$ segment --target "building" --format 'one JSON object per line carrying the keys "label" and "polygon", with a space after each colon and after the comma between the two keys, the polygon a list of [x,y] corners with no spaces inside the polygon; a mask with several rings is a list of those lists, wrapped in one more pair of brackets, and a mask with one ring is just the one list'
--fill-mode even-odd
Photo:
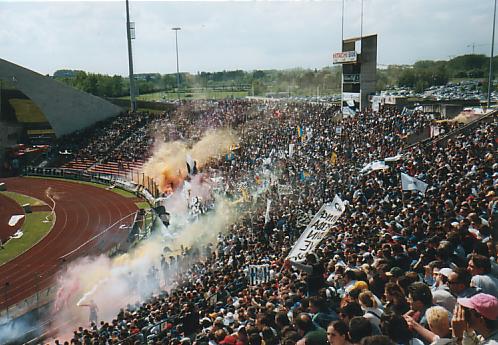
{"label": "building", "polygon": [[0,141],[0,163],[2,163],[7,148],[20,143],[35,143],[39,144],[89,126],[99,121],[119,114],[123,109],[103,99],[78,90],[55,80],[0,58],[0,132],[5,134]]}
{"label": "building", "polygon": [[348,113],[353,114],[357,111],[366,108],[369,104],[368,99],[369,95],[375,94],[377,78],[376,74],[377,66],[377,34],[351,38],[342,40],[342,51],[333,54],[333,64],[342,64],[342,102],[344,115]]}

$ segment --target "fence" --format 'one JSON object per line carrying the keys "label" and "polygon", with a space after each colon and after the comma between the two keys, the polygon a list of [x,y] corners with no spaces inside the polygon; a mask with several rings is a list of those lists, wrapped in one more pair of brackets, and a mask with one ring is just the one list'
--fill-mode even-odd
{"label": "fence", "polygon": [[81,170],[58,168],[47,168],[27,166],[23,170],[23,175],[61,178],[75,180],[98,183],[118,187],[127,191],[141,195],[153,206],[155,202],[155,199],[159,197],[161,193],[155,181],[151,178],[142,173],[132,171],[115,174],[96,172],[92,172]]}

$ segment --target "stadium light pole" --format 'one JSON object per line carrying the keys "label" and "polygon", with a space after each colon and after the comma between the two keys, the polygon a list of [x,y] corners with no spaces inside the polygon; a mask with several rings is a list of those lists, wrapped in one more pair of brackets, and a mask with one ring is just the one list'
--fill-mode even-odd
{"label": "stadium light pole", "polygon": [[130,94],[130,106],[132,112],[136,111],[135,85],[133,69],[132,49],[131,40],[132,40],[131,29],[129,13],[129,2],[130,1],[126,0],[126,17],[127,37],[128,49],[129,71]]}
{"label": "stadium light pole", "polygon": [[493,25],[492,34],[491,46],[490,63],[489,67],[488,88],[487,103],[488,109],[490,109],[491,101],[491,95],[493,83],[493,62],[494,48],[495,32],[496,12],[497,0],[495,0],[494,3]]}
{"label": "stadium light pole", "polygon": [[175,27],[171,29],[174,31],[175,31],[175,38],[176,54],[176,58],[177,76],[177,96],[178,100],[180,99],[179,96],[180,82],[179,67],[179,63],[178,44],[178,40],[177,35],[179,30],[181,30],[181,28],[179,27]]}

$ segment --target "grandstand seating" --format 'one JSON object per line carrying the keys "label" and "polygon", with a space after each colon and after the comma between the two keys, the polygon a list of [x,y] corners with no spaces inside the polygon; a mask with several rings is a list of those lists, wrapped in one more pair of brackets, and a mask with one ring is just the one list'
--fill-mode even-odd
{"label": "grandstand seating", "polygon": [[93,172],[103,173],[110,174],[115,174],[117,175],[134,171],[140,171],[145,162],[146,161],[140,160],[139,161],[129,162],[116,162],[98,163],[90,167],[89,167],[88,171]]}
{"label": "grandstand seating", "polygon": [[86,159],[81,159],[77,160],[73,160],[62,165],[62,168],[66,169],[83,170],[83,171],[89,169],[92,165],[96,164],[94,160]]}

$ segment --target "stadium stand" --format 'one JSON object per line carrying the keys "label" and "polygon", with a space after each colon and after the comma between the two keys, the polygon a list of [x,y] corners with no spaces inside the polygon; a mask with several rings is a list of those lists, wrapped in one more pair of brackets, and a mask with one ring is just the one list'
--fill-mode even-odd
{"label": "stadium stand", "polygon": [[[184,139],[193,140],[209,127],[233,126],[242,133],[240,147],[230,156],[212,163],[209,168],[218,171],[227,183],[225,197],[237,200],[244,186],[262,186],[258,172],[265,167],[279,173],[262,193],[249,193],[250,202],[241,204],[241,216],[225,235],[219,235],[217,243],[200,248],[185,248],[183,255],[162,260],[158,283],[174,287],[168,291],[159,289],[145,301],[126,306],[113,320],[101,320],[75,330],[70,343],[155,344],[423,344],[495,344],[498,340],[498,289],[496,245],[498,211],[497,123],[495,115],[467,130],[456,132],[439,145],[433,140],[407,147],[407,138],[433,122],[429,115],[419,112],[407,116],[394,111],[360,113],[353,117],[341,119],[335,116],[336,108],[321,104],[226,101],[186,103],[174,113],[150,122],[152,128],[158,129],[162,140]],[[328,236],[303,263],[285,259],[286,255],[323,204],[331,201],[337,194],[346,205],[344,213],[332,227]],[[124,141],[129,131],[122,132],[118,129],[101,127],[83,147],[70,146],[76,156],[104,160],[118,147],[124,150],[142,138]],[[248,267],[257,264],[267,268],[262,280],[255,282]],[[401,173],[411,177],[411,187],[402,188]],[[139,121],[130,120],[135,128],[145,128],[146,117]],[[265,219],[267,199],[275,200],[271,212]],[[380,169],[368,168],[367,164],[379,160],[384,166]],[[119,142],[102,145],[98,141],[104,136]],[[291,193],[283,193],[279,186],[289,186]]]}

